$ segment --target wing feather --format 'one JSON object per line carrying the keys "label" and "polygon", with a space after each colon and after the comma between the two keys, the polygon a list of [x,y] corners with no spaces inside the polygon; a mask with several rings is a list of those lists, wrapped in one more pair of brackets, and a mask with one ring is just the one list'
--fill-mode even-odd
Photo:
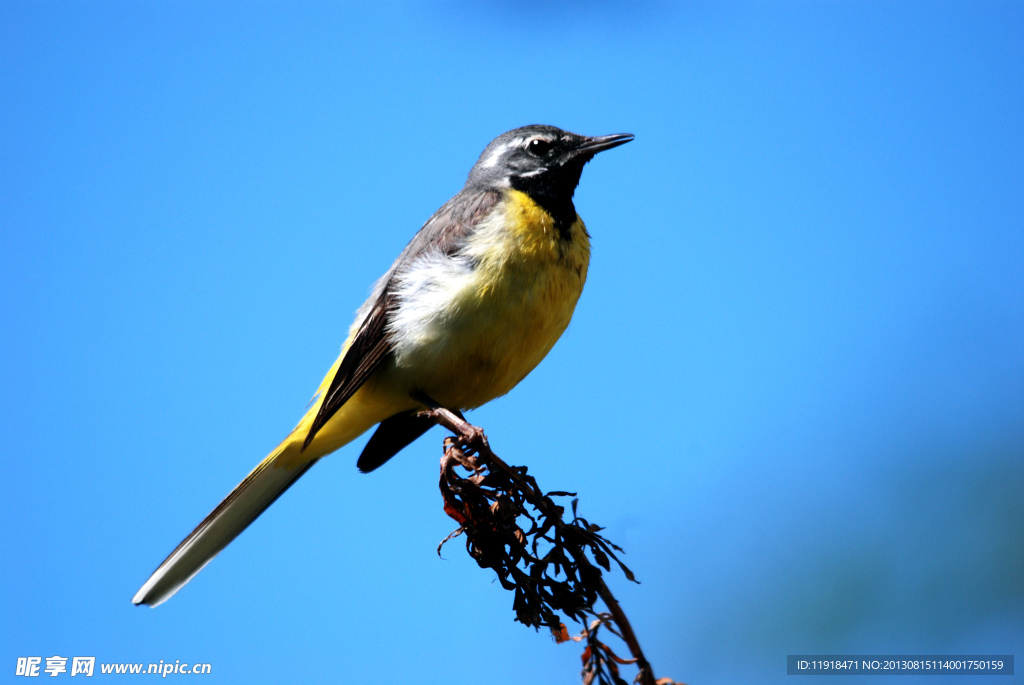
{"label": "wing feather", "polygon": [[420,229],[376,287],[361,311],[361,324],[324,395],[324,399],[304,441],[303,450],[311,443],[317,433],[357,391],[376,370],[395,346],[387,331],[391,313],[401,304],[392,287],[396,275],[415,262],[420,255],[433,251],[451,255],[457,252],[465,242],[465,236],[500,203],[502,195],[496,191],[468,191],[464,190],[443,205]]}

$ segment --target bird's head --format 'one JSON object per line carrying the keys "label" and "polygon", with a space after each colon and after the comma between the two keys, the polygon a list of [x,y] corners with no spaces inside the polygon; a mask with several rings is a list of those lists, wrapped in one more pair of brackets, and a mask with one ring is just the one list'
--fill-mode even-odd
{"label": "bird's head", "polygon": [[596,137],[583,136],[546,125],[531,125],[509,131],[495,138],[485,149],[469,174],[467,187],[488,188],[511,188],[525,192],[533,197],[546,197],[564,201],[570,200],[579,181],[583,166],[599,152],[627,143],[635,137],[631,134],[618,134]]}

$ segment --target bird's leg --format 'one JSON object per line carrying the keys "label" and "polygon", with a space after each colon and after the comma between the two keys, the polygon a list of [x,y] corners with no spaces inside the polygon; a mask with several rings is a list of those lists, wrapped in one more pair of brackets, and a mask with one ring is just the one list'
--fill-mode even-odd
{"label": "bird's leg", "polygon": [[489,448],[487,439],[482,428],[470,424],[465,418],[460,411],[445,408],[423,392],[418,391],[411,394],[413,399],[427,407],[427,411],[420,413],[435,418],[439,424],[443,425],[465,441],[466,446],[480,452],[480,447]]}

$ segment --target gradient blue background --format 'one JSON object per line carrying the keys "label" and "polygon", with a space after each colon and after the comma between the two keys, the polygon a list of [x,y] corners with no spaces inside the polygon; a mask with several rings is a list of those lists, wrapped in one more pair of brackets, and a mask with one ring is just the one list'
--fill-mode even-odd
{"label": "gradient blue background", "polygon": [[527,463],[545,488],[579,490],[583,515],[606,526],[643,585],[610,578],[659,674],[692,684],[784,682],[787,653],[1024,653],[1024,5],[1017,3],[464,3],[334,7],[328,4],[5,2],[0,6],[0,425],[3,443],[0,675],[13,676],[16,656],[93,655],[101,662],[212,662],[211,682],[578,682],[579,651],[512,622],[511,597],[454,542],[439,561],[434,547],[452,528],[436,490],[439,428],[372,476],[353,467],[362,440],[319,465],[173,600],[153,611],[128,601],[160,560],[290,430],[333,358],[367,290],[433,210],[458,190],[486,142],[515,125],[546,122],[586,134],[633,132],[637,141],[602,155],[586,169],[575,201],[594,238],[590,278],[571,327],[545,362],[510,395],[471,415],[509,462]]}

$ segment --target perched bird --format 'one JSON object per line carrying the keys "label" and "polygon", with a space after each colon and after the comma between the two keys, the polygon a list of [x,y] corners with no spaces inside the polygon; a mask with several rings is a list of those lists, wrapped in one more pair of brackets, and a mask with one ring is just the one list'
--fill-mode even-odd
{"label": "perched bird", "polygon": [[164,560],[133,598],[133,603],[155,606],[169,599],[320,459],[377,426],[356,464],[363,473],[376,469],[435,424],[431,418],[417,415],[426,406],[439,406],[456,411],[472,409],[509,392],[544,358],[568,325],[585,282],[589,260],[589,236],[572,202],[584,165],[597,153],[633,140],[631,133],[589,138],[545,125],[532,125],[506,132],[489,143],[472,169],[464,187],[427,221],[375,286],[358,312],[339,356],[322,381],[313,404],[294,429]]}

